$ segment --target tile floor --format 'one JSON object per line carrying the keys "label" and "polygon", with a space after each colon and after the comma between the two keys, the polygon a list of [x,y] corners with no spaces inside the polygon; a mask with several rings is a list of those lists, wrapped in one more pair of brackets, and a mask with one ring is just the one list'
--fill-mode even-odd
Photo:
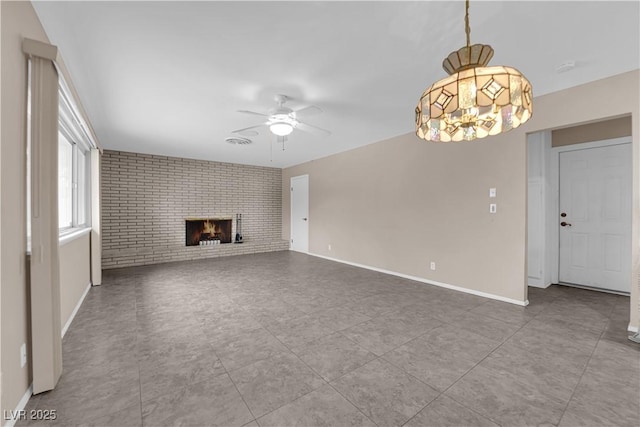
{"label": "tile floor", "polygon": [[56,409],[59,418],[50,425],[79,426],[403,426],[515,426],[523,425],[598,426],[639,426],[640,346],[627,340],[629,300],[625,297],[555,286],[544,290],[529,288],[530,305],[524,308],[290,252],[271,253],[105,271],[103,286],[92,288],[63,341],[64,373],[56,390],[32,397],[26,409]]}

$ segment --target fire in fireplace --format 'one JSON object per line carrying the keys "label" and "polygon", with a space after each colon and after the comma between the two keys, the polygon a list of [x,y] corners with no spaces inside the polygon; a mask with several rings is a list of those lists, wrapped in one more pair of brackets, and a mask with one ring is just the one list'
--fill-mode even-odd
{"label": "fire in fireplace", "polygon": [[232,218],[210,218],[208,219],[194,218],[192,219],[186,219],[186,246],[196,246],[204,244],[227,243],[232,243]]}

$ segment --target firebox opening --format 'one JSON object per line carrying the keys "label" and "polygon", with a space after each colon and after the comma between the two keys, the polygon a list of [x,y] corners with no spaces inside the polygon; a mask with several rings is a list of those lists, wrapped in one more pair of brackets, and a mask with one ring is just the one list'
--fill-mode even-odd
{"label": "firebox opening", "polygon": [[186,219],[186,246],[196,246],[204,244],[219,243],[232,243],[232,218],[194,218],[192,219]]}

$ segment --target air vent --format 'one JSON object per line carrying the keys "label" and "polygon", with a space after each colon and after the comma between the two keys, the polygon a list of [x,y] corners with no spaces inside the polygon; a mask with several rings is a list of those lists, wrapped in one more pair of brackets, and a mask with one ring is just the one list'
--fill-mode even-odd
{"label": "air vent", "polygon": [[235,137],[228,137],[224,139],[227,143],[237,145],[247,145],[252,144],[252,140],[248,139],[249,138]]}
{"label": "air vent", "polygon": [[556,71],[557,73],[561,73],[569,71],[575,68],[576,64],[574,60],[567,60],[559,65],[558,67],[557,65]]}

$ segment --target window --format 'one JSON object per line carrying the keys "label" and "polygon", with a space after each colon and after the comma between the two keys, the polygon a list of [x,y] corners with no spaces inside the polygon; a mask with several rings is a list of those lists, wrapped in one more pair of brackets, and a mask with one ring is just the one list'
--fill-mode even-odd
{"label": "window", "polygon": [[[59,74],[58,100],[58,177],[59,235],[73,238],[74,231],[91,226],[91,150],[97,147],[86,122],[82,117],[72,98],[69,88],[61,74]],[[28,62],[27,101],[26,179],[27,249],[31,253],[32,233],[32,205],[32,152],[31,125],[32,79],[32,63],[30,58]]]}
{"label": "window", "polygon": [[78,149],[77,154],[77,223],[80,225],[87,225],[87,215],[86,215],[88,208],[87,204],[89,199],[87,196],[88,183],[90,179],[90,175],[88,173],[88,168],[89,162],[87,159],[90,153]]}
{"label": "window", "polygon": [[59,227],[61,229],[68,228],[73,226],[73,195],[73,144],[60,132],[58,132],[58,195]]}
{"label": "window", "polygon": [[70,103],[61,89],[59,107],[58,162],[58,191],[59,229],[61,233],[65,233],[76,228],[90,226],[90,146],[86,141],[84,130],[78,120]]}

